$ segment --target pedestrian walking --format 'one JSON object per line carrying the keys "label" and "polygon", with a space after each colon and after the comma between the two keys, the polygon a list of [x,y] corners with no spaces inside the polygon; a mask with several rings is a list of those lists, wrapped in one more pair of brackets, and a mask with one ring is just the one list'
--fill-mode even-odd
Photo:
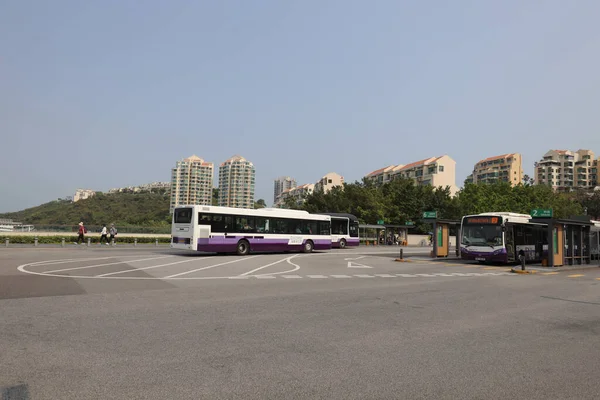
{"label": "pedestrian walking", "polygon": [[109,246],[109,242],[110,244],[107,234],[108,236],[108,231],[105,223],[103,226],[101,233],[101,237],[99,243],[100,246],[103,242],[103,240],[105,241],[107,246]]}
{"label": "pedestrian walking", "polygon": [[110,233],[110,242],[113,242],[115,239],[116,234],[117,236],[117,230],[114,224],[111,224]]}
{"label": "pedestrian walking", "polygon": [[85,244],[85,238],[84,236],[87,232],[87,230],[84,225],[83,222],[80,222],[78,228],[78,237],[77,242],[74,242],[74,244]]}

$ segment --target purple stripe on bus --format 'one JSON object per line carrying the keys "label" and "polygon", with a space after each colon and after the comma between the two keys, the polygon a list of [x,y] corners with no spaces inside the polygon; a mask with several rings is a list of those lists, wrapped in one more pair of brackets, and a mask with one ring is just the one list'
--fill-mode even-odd
{"label": "purple stripe on bus", "polygon": [[[302,251],[305,241],[301,244],[295,245],[289,245],[287,239],[270,239],[248,238],[247,239],[251,247],[251,251]],[[209,239],[198,239],[197,251],[216,252],[235,252],[239,238],[223,237],[214,237]],[[311,239],[313,242],[315,250],[329,250],[331,247],[331,241],[328,239]]]}

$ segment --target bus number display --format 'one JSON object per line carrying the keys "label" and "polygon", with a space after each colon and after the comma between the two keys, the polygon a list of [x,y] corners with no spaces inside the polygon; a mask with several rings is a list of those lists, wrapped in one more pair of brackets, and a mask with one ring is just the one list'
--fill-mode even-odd
{"label": "bus number display", "polygon": [[496,225],[500,224],[500,219],[497,217],[486,217],[476,216],[478,217],[474,217],[466,218],[465,221],[466,224],[472,224],[491,225]]}

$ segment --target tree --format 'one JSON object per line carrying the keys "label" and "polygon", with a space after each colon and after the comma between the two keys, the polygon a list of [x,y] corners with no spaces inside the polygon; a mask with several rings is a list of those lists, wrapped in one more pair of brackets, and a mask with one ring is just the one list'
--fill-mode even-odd
{"label": "tree", "polygon": [[593,219],[597,220],[600,219],[600,190],[579,190],[576,195],[576,201],[581,204],[582,209],[584,214],[589,215]]}
{"label": "tree", "polygon": [[211,205],[214,206],[218,206],[219,189],[217,188],[213,188],[212,193],[212,200]]}
{"label": "tree", "polygon": [[258,199],[254,204],[254,208],[257,209],[265,208],[266,207],[266,203],[264,199]]}
{"label": "tree", "polygon": [[534,178],[531,177],[527,174],[526,173],[523,177],[522,181],[523,185],[529,186],[534,185],[535,181]]}
{"label": "tree", "polygon": [[283,201],[282,208],[287,209],[298,209],[302,208],[298,205],[298,202],[296,198],[292,196],[286,196]]}

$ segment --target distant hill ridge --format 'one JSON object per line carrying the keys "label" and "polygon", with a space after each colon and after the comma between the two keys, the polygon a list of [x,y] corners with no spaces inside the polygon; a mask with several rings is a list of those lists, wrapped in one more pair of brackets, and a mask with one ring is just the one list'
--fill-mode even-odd
{"label": "distant hill ridge", "polygon": [[169,211],[170,199],[166,190],[157,190],[152,192],[132,193],[128,192],[107,194],[98,191],[93,197],[75,202],[64,200],[56,200],[34,207],[15,212],[0,214],[0,218],[4,218],[16,220],[25,224],[42,225],[77,225],[81,220],[87,225],[98,225],[114,223],[119,225],[152,226],[168,226],[171,220]]}

